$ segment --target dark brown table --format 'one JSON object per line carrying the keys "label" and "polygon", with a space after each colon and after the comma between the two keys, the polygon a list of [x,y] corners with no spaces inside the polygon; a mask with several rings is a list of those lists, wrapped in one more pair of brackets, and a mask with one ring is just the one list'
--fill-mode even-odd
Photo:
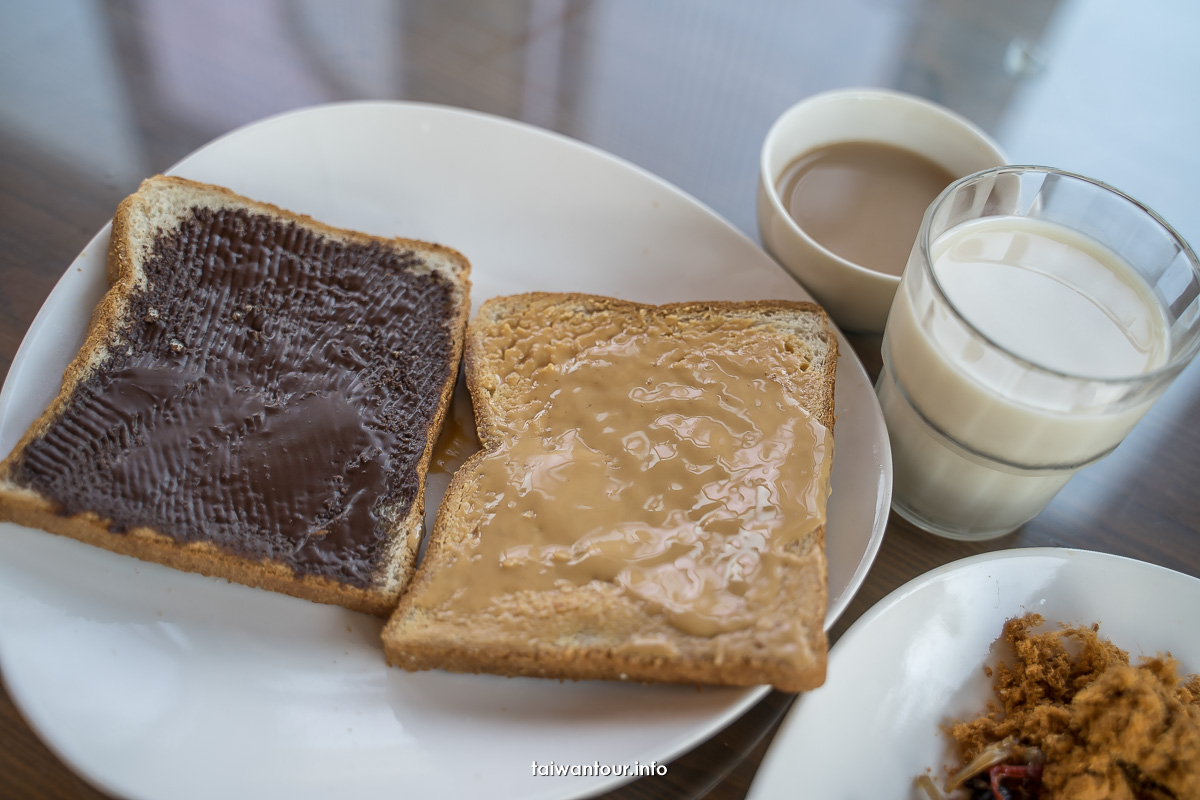
{"label": "dark brown table", "polygon": [[[1187,48],[1125,35],[1141,26],[1194,31],[1196,19],[1158,21],[1145,9],[1097,12],[1072,4],[1026,0],[999,4],[976,0],[910,2],[693,4],[541,0],[318,3],[259,0],[207,2],[77,1],[2,5],[0,13],[0,371],[4,375],[34,315],[65,268],[142,177],[163,170],[216,135],[273,113],[322,102],[370,98],[433,102],[475,109],[541,125],[609,150],[671,181],[712,207],[752,237],[758,148],[769,124],[786,106],[816,91],[850,85],[882,85],[927,96],[964,114],[997,136],[1016,160],[1051,163],[1118,183],[1171,218],[1187,237],[1200,235],[1192,204],[1180,204],[1177,188],[1200,177],[1200,164],[1180,141],[1195,128],[1196,103],[1158,103],[1156,97],[1192,98],[1196,61]],[[1011,536],[981,544],[955,543],[920,533],[894,516],[867,580],[832,633],[833,641],[878,600],[908,580],[949,561],[990,550],[1030,546],[1076,547],[1130,556],[1200,577],[1200,366],[1193,364],[1113,456],[1074,478],[1045,512]],[[742,798],[792,697],[775,692],[715,737],[670,764],[666,777],[646,778],[613,792],[612,797]],[[0,797],[98,799],[102,794],[71,773],[31,732],[6,694],[0,692]],[[879,368],[879,337],[853,336],[855,348],[873,376]],[[1072,47],[1080,34],[1125,43],[1120,51]],[[1109,97],[1103,125],[1089,114],[1091,96]],[[1042,138],[1028,115],[1047,114]],[[1119,73],[1125,85],[1097,85]],[[1145,118],[1143,126],[1121,126],[1128,118]]]}

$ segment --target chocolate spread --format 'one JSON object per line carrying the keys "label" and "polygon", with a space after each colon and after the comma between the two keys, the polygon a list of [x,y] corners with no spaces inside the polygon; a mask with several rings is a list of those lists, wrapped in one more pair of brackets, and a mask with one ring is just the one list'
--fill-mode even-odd
{"label": "chocolate spread", "polygon": [[454,295],[451,281],[424,266],[417,255],[335,238],[245,210],[196,208],[177,229],[160,232],[145,263],[145,288],[133,292],[128,322],[109,336],[107,361],[76,388],[63,414],[25,452],[13,478],[57,502],[61,514],[95,511],[115,534],[143,525],[183,542],[206,541],[239,556],[280,562],[298,571],[366,588],[384,550],[389,522],[405,517],[420,490],[417,469],[444,382],[452,378]]}

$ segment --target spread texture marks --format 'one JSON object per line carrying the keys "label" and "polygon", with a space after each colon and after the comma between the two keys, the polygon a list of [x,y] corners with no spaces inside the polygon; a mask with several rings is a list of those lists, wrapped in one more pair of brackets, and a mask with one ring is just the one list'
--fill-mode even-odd
{"label": "spread texture marks", "polygon": [[[816,307],[791,304],[703,304],[657,308],[579,296],[531,295],[487,302],[469,334],[468,368],[484,449],[457,474],[438,520],[421,576],[384,635],[394,661],[406,666],[441,666],[520,674],[735,683],[819,681],[824,659],[824,520],[832,446],[828,415],[806,405],[804,388],[816,381],[832,394],[832,368],[809,371],[814,358],[826,363],[831,337],[797,335],[826,330]],[[510,650],[496,661],[482,652]]]}
{"label": "spread texture marks", "polygon": [[[157,178],[123,206],[113,233],[117,285],[100,307],[119,308],[88,340],[99,351],[43,424],[11,457],[7,479],[44,499],[58,518],[89,517],[96,544],[128,537],[134,530],[164,547],[198,545],[236,559],[369,592],[395,581],[397,555],[411,562],[405,527],[420,516],[430,440],[440,424],[456,372],[465,310],[465,260],[459,269],[430,269],[429,261],[449,257],[444,248],[341,231],[200,184]],[[149,238],[128,241],[131,231]]]}

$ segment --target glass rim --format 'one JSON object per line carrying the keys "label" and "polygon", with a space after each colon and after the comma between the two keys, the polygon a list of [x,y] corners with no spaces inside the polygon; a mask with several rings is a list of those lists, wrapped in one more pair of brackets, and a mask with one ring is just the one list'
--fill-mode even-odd
{"label": "glass rim", "polygon": [[927,270],[936,293],[953,315],[975,335],[1006,357],[1039,373],[1062,379],[1115,386],[1125,385],[1132,386],[1152,383],[1160,378],[1182,370],[1200,350],[1200,329],[1195,332],[1186,346],[1160,366],[1152,370],[1125,376],[1107,377],[1068,372],[1050,367],[1016,353],[979,329],[960,309],[946,291],[934,270],[930,244],[930,224],[935,213],[953,192],[961,187],[994,175],[1036,173],[1046,175],[1057,175],[1092,185],[1124,200],[1151,218],[1178,245],[1190,264],[1193,275],[1200,284],[1200,261],[1187,241],[1160,215],[1148,206],[1113,186],[1097,179],[1057,168],[1035,165],[1006,165],[985,169],[958,179],[945,188],[930,205],[923,216],[917,239]]}

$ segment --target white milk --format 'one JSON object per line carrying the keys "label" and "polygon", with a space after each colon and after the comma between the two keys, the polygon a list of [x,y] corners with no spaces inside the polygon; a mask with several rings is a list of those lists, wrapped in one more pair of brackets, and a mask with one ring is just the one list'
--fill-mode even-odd
{"label": "white milk", "polygon": [[1111,380],[1141,374],[1165,364],[1169,354],[1166,320],[1148,285],[1121,258],[1094,241],[1062,226],[1020,217],[986,217],[955,227],[931,245],[933,268],[948,298],[984,337],[1020,358],[1014,359],[980,341],[944,303],[934,302],[935,291],[914,256],[889,316],[884,372],[877,387],[894,450],[896,507],[966,535],[1012,530],[1038,513],[1077,468],[1115,448],[1151,403],[1113,406]]}

